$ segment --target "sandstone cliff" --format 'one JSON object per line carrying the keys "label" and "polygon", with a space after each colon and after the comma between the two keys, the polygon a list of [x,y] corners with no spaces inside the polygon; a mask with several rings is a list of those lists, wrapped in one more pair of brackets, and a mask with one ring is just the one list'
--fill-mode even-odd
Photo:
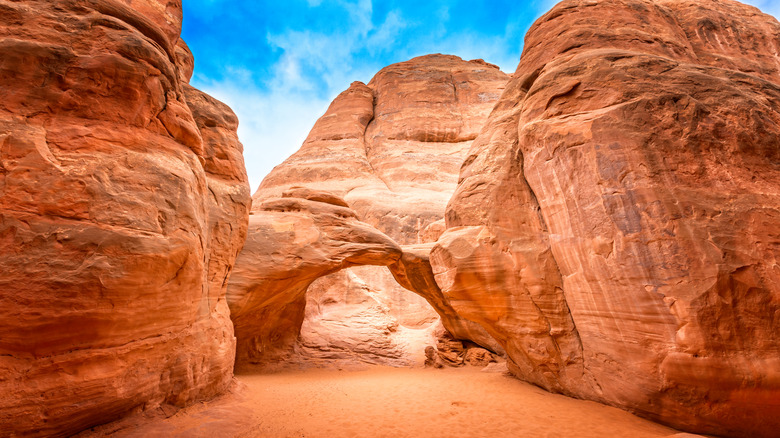
{"label": "sandstone cliff", "polygon": [[479,323],[505,347],[516,375],[550,390],[619,406],[682,429],[735,436],[775,436],[780,426],[780,177],[780,24],[773,18],[734,1],[628,0],[567,0],[538,20],[528,33],[521,62],[464,163],[457,190],[446,210],[447,229],[431,252],[431,260],[438,284],[459,315]]}
{"label": "sandstone cliff", "polygon": [[235,344],[225,296],[226,279],[245,237],[250,199],[235,116],[228,107],[187,85],[193,59],[180,39],[181,2],[158,0],[77,0],[66,2],[0,1],[0,257],[0,395],[0,432],[62,437],[131,412],[167,404],[181,406],[223,392],[231,381]]}
{"label": "sandstone cliff", "polygon": [[780,25],[776,20],[732,0],[566,0],[537,21],[529,32],[520,64],[511,79],[489,64],[436,54],[385,68],[368,84],[355,83],[336,99],[299,151],[269,175],[256,193],[247,231],[250,201],[234,114],[224,105],[188,85],[194,60],[179,36],[182,10],[177,0],[0,1],[0,310],[0,432],[65,436],[135,411],[167,405],[182,406],[226,390],[234,364],[275,363],[293,358],[408,364],[411,333],[430,334],[438,317],[452,334],[507,353],[514,374],[551,391],[614,405],[685,430],[731,436],[774,437],[780,426]]}
{"label": "sandstone cliff", "polygon": [[[443,228],[444,209],[455,188],[459,166],[509,78],[496,67],[479,60],[466,62],[454,56],[430,55],[389,66],[378,73],[367,85],[357,82],[340,94],[313,128],[300,150],[271,172],[254,195],[253,221],[273,225],[263,203],[296,186],[331,193],[355,211],[356,218],[404,246],[434,241]],[[410,363],[416,353],[421,364],[424,359],[423,351],[438,318],[426,300],[445,318],[444,325],[461,337],[468,337],[495,348],[500,348],[480,326],[461,319],[442,298],[429,267],[410,268],[418,277],[419,297],[402,288],[385,267],[365,267],[342,271],[315,281],[303,296],[310,283],[332,269],[297,277],[295,286],[265,287],[265,293],[259,288],[288,265],[284,263],[274,266],[261,259],[260,238],[251,233],[269,233],[253,226],[247,246],[237,261],[237,270],[227,294],[241,296],[250,292],[270,296],[280,293],[295,297],[296,319],[287,319],[286,338],[291,342],[299,338],[295,356],[313,361],[347,360],[400,365]],[[231,299],[231,310],[238,315],[263,313],[257,308],[253,310]],[[404,277],[396,252],[378,264],[396,266],[396,274]],[[410,247],[404,260],[424,258],[427,267],[427,252]],[[267,343],[252,354],[253,362],[265,362],[260,350],[269,348]],[[278,350],[293,352],[288,344],[274,346],[276,360],[280,360]],[[243,323],[235,319],[240,344]],[[330,257],[329,250],[317,255],[323,262]],[[401,280],[406,287],[413,287],[412,282]],[[244,360],[239,346],[239,364]],[[428,275],[427,281],[418,275]],[[354,236],[343,236],[348,241]]]}

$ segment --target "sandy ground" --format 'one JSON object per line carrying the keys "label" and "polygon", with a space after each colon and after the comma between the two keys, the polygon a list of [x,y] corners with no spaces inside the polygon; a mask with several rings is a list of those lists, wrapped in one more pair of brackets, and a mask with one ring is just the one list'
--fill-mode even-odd
{"label": "sandy ground", "polygon": [[618,409],[587,401],[577,400],[549,393],[499,372],[484,372],[477,369],[412,369],[377,367],[361,371],[312,370],[236,376],[238,383],[232,393],[210,402],[196,405],[165,418],[124,421],[81,436],[144,437],[307,437],[400,437],[472,437],[575,437],[579,438],[598,437],[694,437],[637,417]]}

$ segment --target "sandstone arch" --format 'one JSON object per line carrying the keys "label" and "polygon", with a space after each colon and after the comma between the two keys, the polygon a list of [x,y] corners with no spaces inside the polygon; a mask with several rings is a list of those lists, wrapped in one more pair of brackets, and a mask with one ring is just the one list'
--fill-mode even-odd
{"label": "sandstone arch", "polygon": [[370,265],[387,266],[401,285],[425,298],[441,317],[443,326],[456,337],[470,340],[494,350],[500,350],[500,346],[477,324],[462,319],[449,304],[434,281],[427,255],[432,244],[400,247],[395,241],[373,227],[360,221],[343,199],[329,193],[302,188],[294,188],[285,192],[281,198],[271,198],[256,206],[250,218],[249,235],[231,276],[227,297],[237,339],[236,365],[242,367],[254,364],[271,365],[287,360],[291,356],[304,319],[306,289],[317,279],[351,266]]}
{"label": "sandstone arch", "polygon": [[[249,308],[239,303],[251,287],[256,291],[270,287],[267,278],[251,264],[269,263],[274,256],[303,276],[299,284],[286,279],[257,296],[286,296],[277,314],[262,314],[267,325],[300,326],[305,288],[313,279],[347,266],[362,264],[389,266],[401,284],[428,298],[445,321],[454,321],[448,328],[498,349],[498,345],[478,325],[464,322],[454,323],[456,314],[441,296],[427,262],[428,249],[412,246],[434,242],[443,229],[444,209],[457,184],[457,176],[464,157],[509,78],[495,66],[480,60],[467,61],[449,55],[429,55],[385,67],[367,84],[356,82],[338,96],[315,125],[301,148],[267,176],[253,197],[254,205],[247,245],[238,260],[230,287],[239,345],[243,343],[242,327],[252,326]],[[288,351],[296,330],[276,331],[255,327],[262,336],[238,347],[239,364],[249,359],[249,352],[265,352],[251,360],[259,361],[273,349],[271,339],[281,340],[280,349]],[[298,249],[283,239],[295,239],[290,232],[280,231],[282,221],[297,228],[298,238],[314,246]],[[388,286],[395,283],[384,268],[375,268],[364,280],[369,283],[378,279]],[[307,242],[304,234],[313,236],[315,228],[324,232]],[[298,212],[279,211],[294,205]],[[311,189],[307,192],[297,189],[290,191],[295,186]],[[348,203],[352,213],[344,209]]]}

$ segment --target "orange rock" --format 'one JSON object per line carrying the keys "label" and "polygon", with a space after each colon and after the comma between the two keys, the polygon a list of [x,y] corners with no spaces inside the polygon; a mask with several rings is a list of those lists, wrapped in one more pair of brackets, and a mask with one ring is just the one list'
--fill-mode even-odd
{"label": "orange rock", "polygon": [[514,374],[551,390],[611,404],[689,431],[737,436],[775,436],[780,425],[780,277],[777,267],[780,244],[780,147],[780,81],[776,42],[780,36],[780,24],[773,18],[734,1],[570,0],[561,3],[535,23],[528,34],[521,63],[465,161],[460,184],[446,211],[447,228],[432,252],[431,261],[438,285],[459,314],[480,324],[506,348]]}
{"label": "orange rock", "polygon": [[252,364],[268,365],[289,360],[303,321],[306,289],[315,279],[347,267],[368,264],[385,265],[400,257],[401,250],[394,241],[372,227],[357,220],[354,210],[339,205],[345,202],[331,195],[321,194],[310,197],[321,199],[332,199],[332,203],[293,197],[269,199],[254,207],[251,215],[247,241],[237,260],[228,288],[228,300],[238,340],[236,363],[241,366]]}
{"label": "orange rock", "polygon": [[225,279],[244,240],[250,197],[231,110],[187,85],[176,62],[181,16],[180,2],[151,0],[46,2],[29,0],[3,3],[0,31],[0,173],[0,308],[5,316],[0,322],[0,430],[9,434],[66,435],[113,420],[129,412],[164,405],[182,406],[221,393],[231,382],[235,342],[225,299]]}
{"label": "orange rock", "polygon": [[[444,209],[457,183],[457,173],[466,153],[499,96],[508,77],[497,68],[482,61],[464,61],[454,56],[430,55],[386,67],[366,85],[356,82],[336,98],[326,113],[318,120],[301,149],[271,172],[254,195],[256,210],[266,200],[282,196],[293,196],[351,207],[359,219],[403,245],[434,241],[443,230]],[[297,286],[287,292],[299,297],[296,306],[306,306],[283,323],[291,331],[282,337],[291,341],[299,336],[299,329],[290,327],[290,320],[304,327],[294,355],[284,355],[285,362],[301,358],[375,362],[395,365],[422,361],[424,346],[431,342],[437,316],[428,303],[445,318],[445,327],[492,348],[501,348],[480,325],[463,320],[442,299],[427,262],[427,248],[422,251],[409,249],[401,264],[393,263],[397,258],[383,260],[382,265],[393,264],[393,274],[405,276],[400,270],[404,265],[414,277],[403,280],[405,287],[421,286],[420,298],[403,289],[384,267],[367,267],[336,273],[313,284],[306,302]],[[255,256],[243,255],[238,260],[239,270],[252,270],[270,263],[253,257],[268,257],[258,252]],[[333,195],[343,198],[343,204],[333,202]],[[241,343],[241,330],[236,320],[237,332]]]}
{"label": "orange rock", "polygon": [[442,326],[455,338],[472,341],[489,348],[495,352],[504,353],[503,348],[480,324],[462,317],[443,294],[436,282],[429,260],[429,255],[433,244],[423,244],[419,245],[406,245],[402,247],[403,252],[400,259],[389,264],[388,267],[396,281],[403,287],[408,290],[416,293],[425,299],[436,312],[441,319]]}
{"label": "orange rock", "polygon": [[441,219],[446,205],[455,187],[458,171],[469,148],[503,89],[508,77],[497,68],[482,61],[464,61],[454,56],[428,55],[383,68],[367,85],[356,82],[334,100],[325,115],[318,120],[301,149],[270,173],[253,196],[256,201],[278,196],[290,187],[298,186],[327,191],[342,197],[356,212],[360,219],[376,227],[401,244],[421,243],[419,235],[428,225]]}
{"label": "orange rock", "polygon": [[384,68],[366,85],[356,82],[336,98],[327,111],[317,122],[301,148],[267,176],[253,197],[256,201],[278,196],[290,187],[299,186],[328,191],[344,198],[363,220],[375,226],[403,244],[419,243],[416,235],[430,223],[442,218],[444,208],[457,182],[458,171],[472,141],[476,137],[509,78],[497,68],[480,60],[464,61],[457,57],[444,55],[427,55]]}

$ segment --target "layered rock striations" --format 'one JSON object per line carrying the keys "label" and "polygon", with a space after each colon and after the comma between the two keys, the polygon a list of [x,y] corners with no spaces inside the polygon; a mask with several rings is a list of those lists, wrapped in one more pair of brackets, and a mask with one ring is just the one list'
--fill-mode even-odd
{"label": "layered rock striations", "polygon": [[[226,390],[234,365],[346,359],[391,364],[407,364],[413,338],[428,340],[438,318],[452,335],[507,354],[509,367],[517,376],[552,391],[614,405],[685,430],[731,436],[771,437],[780,425],[780,23],[755,9],[730,0],[565,0],[537,21],[529,31],[520,65],[511,79],[489,64],[436,54],[383,68],[368,84],[354,83],[332,103],[300,150],[268,176],[254,196],[253,215],[234,114],[223,104],[188,85],[194,62],[180,34],[181,8],[178,1],[148,0],[0,1],[0,310],[0,430],[10,435],[66,436],[136,411],[167,405],[183,406]],[[470,356],[461,341],[443,340],[427,354],[430,364],[488,363],[494,357],[481,349]]]}
{"label": "layered rock striations", "polygon": [[428,225],[443,218],[443,210],[453,191],[459,169],[470,146],[491,111],[509,77],[496,67],[480,60],[468,61],[449,55],[427,55],[384,68],[366,85],[357,81],[336,98],[323,117],[318,120],[301,148],[266,177],[252,199],[257,201],[277,196],[294,185],[327,191],[344,198],[363,220],[388,234],[402,244],[420,244],[418,236]]}
{"label": "layered rock striations", "polygon": [[[509,78],[496,67],[479,60],[466,62],[454,56],[430,55],[386,67],[367,84],[355,82],[335,99],[323,117],[318,120],[301,149],[272,171],[253,196],[255,208],[252,216],[269,216],[263,204],[294,187],[326,192],[342,199],[355,213],[357,219],[374,227],[400,245],[415,245],[434,241],[443,230],[444,209],[455,188],[458,168]],[[403,260],[420,265],[408,272],[428,276],[415,283],[428,289],[418,291],[419,297],[402,288],[385,267],[367,267],[341,271],[315,281],[304,300],[302,293],[310,281],[323,275],[321,271],[298,287],[284,289],[291,297],[296,296],[297,318],[285,337],[300,340],[296,350],[297,356],[317,360],[348,360],[389,364],[407,364],[412,360],[409,351],[417,349],[420,363],[424,360],[423,350],[438,317],[426,300],[445,318],[444,325],[458,336],[470,336],[482,344],[500,348],[479,325],[462,320],[443,300],[428,266],[426,272],[420,263],[427,265],[427,249],[421,252],[410,247]],[[255,283],[230,285],[229,296],[251,293],[273,295],[279,293],[271,286],[264,293],[258,286],[277,276],[262,258],[262,251],[251,255],[253,244],[248,244],[237,264],[239,271],[254,271]],[[399,267],[395,272],[404,277],[397,254],[379,264]],[[254,312],[236,304],[230,306],[234,313]],[[240,343],[242,322],[235,320]],[[266,226],[277,219],[264,220]]]}
{"label": "layered rock striations", "polygon": [[780,169],[780,57],[780,23],[756,9],[733,1],[570,0],[562,2],[535,23],[528,34],[521,62],[466,159],[457,190],[446,210],[447,229],[430,254],[436,281],[457,313],[480,324],[506,348],[514,374],[550,390],[615,405],[686,430],[734,436],[774,436],[780,425]]}
{"label": "layered rock striations", "polygon": [[0,170],[0,310],[0,428],[4,433],[62,437],[118,418],[126,413],[165,405],[181,406],[223,392],[231,382],[235,342],[225,297],[227,277],[245,236],[250,198],[240,145],[236,135],[237,119],[228,107],[187,85],[193,59],[180,39],[181,2],[156,0],[55,2],[28,0],[0,2]]}

